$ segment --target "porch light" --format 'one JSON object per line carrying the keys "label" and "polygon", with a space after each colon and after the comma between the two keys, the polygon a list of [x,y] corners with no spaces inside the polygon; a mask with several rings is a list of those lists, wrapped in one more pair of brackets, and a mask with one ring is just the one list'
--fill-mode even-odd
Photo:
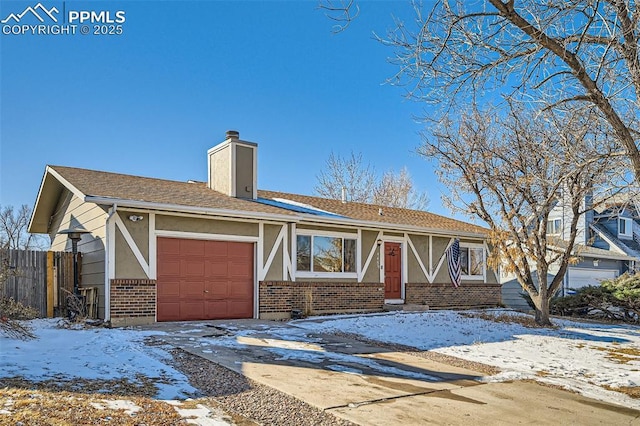
{"label": "porch light", "polygon": [[73,292],[75,296],[79,296],[79,280],[78,273],[77,252],[78,254],[77,245],[81,239],[83,234],[91,233],[85,229],[75,228],[61,230],[58,234],[62,235],[66,235],[70,239],[72,243],[73,263]]}

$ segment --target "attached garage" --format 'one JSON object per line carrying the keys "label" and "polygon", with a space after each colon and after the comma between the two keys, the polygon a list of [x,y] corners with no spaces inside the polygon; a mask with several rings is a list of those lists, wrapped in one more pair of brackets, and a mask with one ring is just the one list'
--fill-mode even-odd
{"label": "attached garage", "polygon": [[212,241],[158,237],[157,242],[157,321],[173,321],[252,318],[254,310],[254,244],[244,242]]}
{"label": "attached garage", "polygon": [[618,276],[618,271],[614,270],[593,269],[583,268],[568,268],[568,289],[577,289],[588,286],[595,286],[600,285],[600,281],[614,278]]}

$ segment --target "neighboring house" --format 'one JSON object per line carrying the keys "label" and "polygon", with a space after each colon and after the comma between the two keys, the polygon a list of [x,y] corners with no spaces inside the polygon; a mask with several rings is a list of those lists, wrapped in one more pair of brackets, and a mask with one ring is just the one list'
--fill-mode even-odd
{"label": "neighboring house", "polygon": [[[166,321],[235,318],[288,319],[294,310],[314,314],[382,311],[384,303],[424,304],[434,308],[449,307],[495,306],[500,303],[500,289],[495,272],[486,268],[485,228],[430,213],[277,192],[257,190],[257,144],[240,140],[237,132],[228,131],[226,140],[208,151],[208,182],[180,182],[58,166],[47,166],[28,231],[51,235],[53,250],[70,250],[70,241],[58,232],[67,228],[82,228],[89,231],[78,244],[83,256],[81,286],[98,288],[100,317],[117,325]],[[463,275],[462,285],[458,288],[451,286],[444,252],[456,237],[460,239]]]}
{"label": "neighboring house", "polygon": [[[573,253],[578,261],[569,265],[558,295],[567,295],[582,287],[599,284],[603,280],[614,278],[628,271],[634,271],[640,264],[640,224],[634,203],[626,203],[626,207],[610,207],[600,213],[590,208],[593,204],[591,196],[586,196],[582,208],[589,210],[579,218],[575,245]],[[552,244],[560,248],[565,247],[570,232],[571,210],[559,203],[550,213],[547,224],[547,235]],[[525,292],[511,274],[501,277],[503,303],[513,308],[528,309],[528,306],[522,296]],[[553,279],[559,267],[553,264],[549,271],[548,280]]]}
{"label": "neighboring house", "polygon": [[[633,201],[609,206],[600,212],[595,214],[593,223],[590,224],[591,237],[593,241],[592,245],[597,248],[624,253],[636,259],[635,266],[636,270],[640,268],[640,200]],[[634,269],[632,264],[629,269]]]}

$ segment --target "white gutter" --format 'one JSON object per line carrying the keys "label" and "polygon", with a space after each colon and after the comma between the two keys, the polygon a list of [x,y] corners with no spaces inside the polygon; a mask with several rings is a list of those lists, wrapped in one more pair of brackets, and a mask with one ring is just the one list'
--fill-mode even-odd
{"label": "white gutter", "polygon": [[585,252],[581,252],[579,249],[578,252],[573,254],[577,256],[585,258],[595,258],[615,260],[634,260],[637,259],[628,255],[605,254]]}
{"label": "white gutter", "polygon": [[437,235],[479,238],[486,239],[486,234],[476,232],[460,231],[452,231],[435,228],[429,228],[384,222],[364,221],[347,218],[339,218],[301,214],[295,215],[286,215],[256,212],[188,206],[174,204],[118,199],[107,197],[86,196],[84,201],[99,204],[116,204],[121,207],[139,208],[152,210],[171,211],[217,216],[236,217],[240,218],[276,220],[290,222],[306,222],[330,224],[389,229],[401,232],[414,232]]}
{"label": "white gutter", "polygon": [[123,207],[137,208],[153,210],[168,211],[174,211],[188,213],[193,213],[206,215],[234,217],[254,219],[269,219],[290,222],[297,222],[296,215],[284,215],[256,212],[252,212],[224,209],[219,209],[188,206],[173,204],[119,199],[107,197],[86,196],[83,201],[103,205],[117,203],[118,206]]}
{"label": "white gutter", "polygon": [[[36,209],[39,204],[46,178],[49,167],[48,165],[45,169],[45,171],[40,184],[36,199],[27,227],[27,232],[31,232],[32,227],[36,212]],[[47,228],[47,232],[49,231]]]}
{"label": "white gutter", "polygon": [[438,228],[430,228],[384,222],[368,221],[362,221],[353,219],[345,218],[318,217],[309,215],[302,215],[299,220],[306,222],[312,222],[336,224],[344,224],[354,226],[389,229],[390,227],[393,231],[408,232],[415,232],[429,234],[441,235],[450,237],[454,236],[465,237],[475,237],[485,239],[487,234],[475,232],[447,230],[445,230]]}
{"label": "white gutter", "polygon": [[[109,207],[108,215],[105,221],[105,317],[104,321],[110,321],[110,263],[116,260],[109,257],[110,248],[109,227],[109,222],[111,218],[116,212],[117,208],[117,204],[114,203],[110,209]],[[115,243],[115,237],[112,242]]]}

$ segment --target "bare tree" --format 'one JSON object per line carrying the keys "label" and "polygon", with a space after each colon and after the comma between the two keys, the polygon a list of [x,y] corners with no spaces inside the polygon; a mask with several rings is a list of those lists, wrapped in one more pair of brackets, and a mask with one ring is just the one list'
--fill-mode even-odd
{"label": "bare tree", "polygon": [[[515,275],[522,288],[528,292],[536,307],[536,321],[542,325],[549,325],[549,301],[561,285],[566,269],[575,256],[579,217],[589,208],[595,207],[618,191],[608,187],[609,182],[616,181],[623,161],[628,159],[619,152],[616,142],[607,142],[606,135],[594,116],[557,117],[549,112],[537,117],[514,106],[507,115],[501,116],[494,111],[471,110],[455,120],[447,120],[433,130],[434,138],[425,137],[425,143],[419,151],[424,155],[439,161],[439,177],[452,191],[451,205],[459,211],[481,219],[489,225],[489,240],[492,250],[489,260],[491,265]],[[563,203],[572,213],[566,226],[569,231],[563,242],[547,235],[547,221],[551,210],[558,203]],[[593,198],[599,201],[593,206],[584,203],[585,197],[595,191],[602,192]],[[552,264],[559,268],[554,278],[548,280],[547,275]]]}
{"label": "bare tree", "polygon": [[325,15],[331,20],[335,22],[332,31],[335,34],[344,31],[359,14],[360,10],[359,6],[355,0],[320,0],[318,7],[324,11]]}
{"label": "bare tree", "polygon": [[375,204],[393,207],[409,208],[419,210],[427,210],[429,203],[428,195],[424,192],[419,192],[415,187],[412,179],[406,167],[403,167],[397,174],[392,171],[384,173],[374,190],[371,202]]}
{"label": "bare tree", "polygon": [[363,164],[362,153],[354,154],[352,151],[349,158],[344,158],[331,153],[325,164],[325,169],[320,172],[316,177],[318,182],[315,189],[318,194],[324,197],[332,199],[342,199],[343,190],[345,191],[346,201],[357,202],[368,202],[375,187],[376,176],[375,171],[369,163]]}
{"label": "bare tree", "polygon": [[0,206],[0,246],[12,249],[44,249],[47,245],[44,239],[38,235],[27,233],[28,226],[31,215],[31,209],[26,205],[22,205],[18,210],[14,210],[13,206]]}
{"label": "bare tree", "polygon": [[401,68],[394,79],[395,83],[406,85],[409,97],[442,106],[441,112],[455,111],[465,105],[496,99],[497,95],[525,103],[529,108],[586,114],[593,110],[608,124],[610,133],[629,157],[636,181],[640,182],[640,158],[638,122],[640,110],[640,5],[631,0],[547,0],[519,1],[488,0],[480,1],[442,0],[426,7],[414,2],[415,22],[411,24],[401,22],[381,41],[396,48],[395,63]]}
{"label": "bare tree", "polygon": [[323,197],[341,200],[344,194],[346,201],[377,204],[385,206],[418,209],[424,210],[428,207],[429,201],[427,194],[416,189],[413,181],[406,167],[401,169],[399,173],[388,171],[378,180],[375,170],[369,163],[365,164],[361,153],[355,155],[353,151],[347,159],[331,153],[326,163],[325,168],[317,177],[318,183],[315,188],[316,192]]}

